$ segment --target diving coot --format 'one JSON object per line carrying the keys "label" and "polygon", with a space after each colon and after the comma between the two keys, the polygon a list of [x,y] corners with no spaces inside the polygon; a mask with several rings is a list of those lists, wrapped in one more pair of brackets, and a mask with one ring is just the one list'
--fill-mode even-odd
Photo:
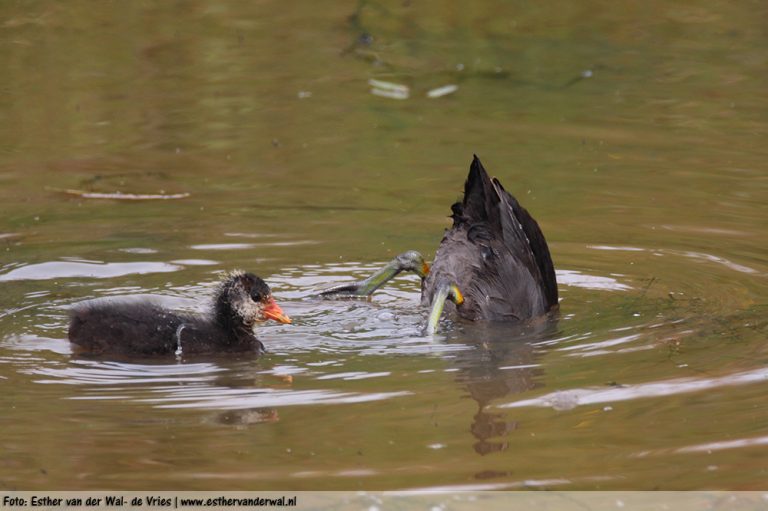
{"label": "diving coot", "polygon": [[475,155],[466,181],[463,201],[452,205],[453,225],[444,235],[429,274],[422,284],[422,305],[431,305],[432,311],[426,332],[434,332],[446,296],[452,297],[457,287],[463,300],[453,300],[457,315],[469,320],[512,321],[525,320],[544,314],[558,304],[558,293],[554,267],[546,241],[537,223],[515,198],[506,191],[498,180],[489,178],[479,159]]}
{"label": "diving coot", "polygon": [[283,323],[291,322],[274,300],[269,287],[261,278],[250,273],[236,271],[229,274],[218,287],[212,311],[206,314],[181,313],[168,310],[150,302],[139,303],[98,301],[76,305],[72,310],[68,337],[78,352],[93,354],[109,354],[146,356],[238,352],[262,352],[263,346],[253,333],[253,324],[271,319]]}
{"label": "diving coot", "polygon": [[437,252],[431,270],[417,251],[410,251],[399,255],[381,270],[363,281],[340,285],[321,292],[321,296],[368,296],[401,271],[414,271],[422,277],[422,304],[432,308],[426,331],[433,334],[447,299],[458,315],[469,320],[516,321],[528,319],[545,313],[558,304],[558,294],[555,273],[547,243],[537,223],[515,198],[506,191],[498,180],[489,178],[479,159],[475,155],[466,181],[463,201],[455,203],[452,207],[453,226],[445,233]]}

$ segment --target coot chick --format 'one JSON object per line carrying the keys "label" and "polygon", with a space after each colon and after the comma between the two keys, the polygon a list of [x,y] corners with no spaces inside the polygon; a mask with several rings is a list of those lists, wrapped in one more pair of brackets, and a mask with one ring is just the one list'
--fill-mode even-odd
{"label": "coot chick", "polygon": [[167,355],[246,352],[260,353],[264,348],[253,332],[253,326],[257,323],[272,319],[281,323],[291,323],[290,319],[276,303],[267,284],[255,274],[236,271],[229,274],[218,287],[212,310],[206,314],[183,313],[171,311],[151,302],[130,303],[98,301],[76,305],[72,310],[68,336],[78,352],[90,354],[102,354],[144,356],[163,356]]}

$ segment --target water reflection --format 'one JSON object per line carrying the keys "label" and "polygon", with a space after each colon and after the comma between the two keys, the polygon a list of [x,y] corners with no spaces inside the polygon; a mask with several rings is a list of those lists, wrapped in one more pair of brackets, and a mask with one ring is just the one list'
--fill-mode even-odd
{"label": "water reflection", "polygon": [[[731,270],[743,273],[752,274],[760,274],[758,270],[742,264],[737,263],[723,257],[712,254],[694,251],[685,251],[659,248],[657,249],[646,249],[637,247],[621,246],[595,245],[587,247],[595,250],[614,251],[639,252],[650,252],[657,256],[664,255],[671,255],[677,257],[682,257],[692,259],[696,261],[719,264]],[[711,229],[702,228],[709,232]]]}
{"label": "water reflection", "polygon": [[477,404],[477,411],[472,419],[470,431],[477,441],[472,445],[477,454],[484,455],[505,450],[508,446],[507,436],[517,428],[517,421],[509,420],[506,415],[489,409],[494,402],[509,396],[536,388],[542,384],[541,379],[544,373],[539,361],[543,355],[540,349],[535,348],[534,343],[544,338],[549,338],[557,332],[557,314],[523,324],[492,324],[464,325],[460,333],[453,333],[446,342],[466,344],[472,349],[458,351],[452,364],[459,369],[455,380]]}
{"label": "water reflection", "polygon": [[134,274],[161,273],[180,271],[181,266],[164,262],[116,262],[82,261],[53,261],[34,264],[20,265],[0,275],[0,281],[27,280],[42,280],[60,278],[73,278],[80,277],[105,279]]}
{"label": "water reflection", "polygon": [[516,408],[530,406],[551,407],[557,410],[568,410],[584,405],[608,403],[645,398],[660,397],[702,391],[729,386],[765,383],[768,378],[768,368],[761,368],[753,370],[711,378],[683,378],[637,384],[630,384],[612,385],[608,388],[589,388],[565,390],[547,394],[537,398],[518,401],[497,405],[501,408]]}

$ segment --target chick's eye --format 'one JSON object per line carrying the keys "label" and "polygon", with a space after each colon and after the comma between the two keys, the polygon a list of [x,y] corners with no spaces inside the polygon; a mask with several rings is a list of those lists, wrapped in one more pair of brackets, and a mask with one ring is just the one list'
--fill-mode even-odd
{"label": "chick's eye", "polygon": [[259,302],[262,300],[262,296],[259,292],[255,291],[254,290],[251,294],[252,301]]}

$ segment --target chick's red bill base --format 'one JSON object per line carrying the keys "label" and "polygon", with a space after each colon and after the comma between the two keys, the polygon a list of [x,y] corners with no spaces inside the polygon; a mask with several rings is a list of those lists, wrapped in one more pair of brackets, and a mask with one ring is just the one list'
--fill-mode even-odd
{"label": "chick's red bill base", "polygon": [[293,321],[285,314],[279,305],[275,302],[274,298],[270,297],[266,300],[266,304],[262,311],[263,315],[266,319],[270,319],[285,324],[289,324]]}

